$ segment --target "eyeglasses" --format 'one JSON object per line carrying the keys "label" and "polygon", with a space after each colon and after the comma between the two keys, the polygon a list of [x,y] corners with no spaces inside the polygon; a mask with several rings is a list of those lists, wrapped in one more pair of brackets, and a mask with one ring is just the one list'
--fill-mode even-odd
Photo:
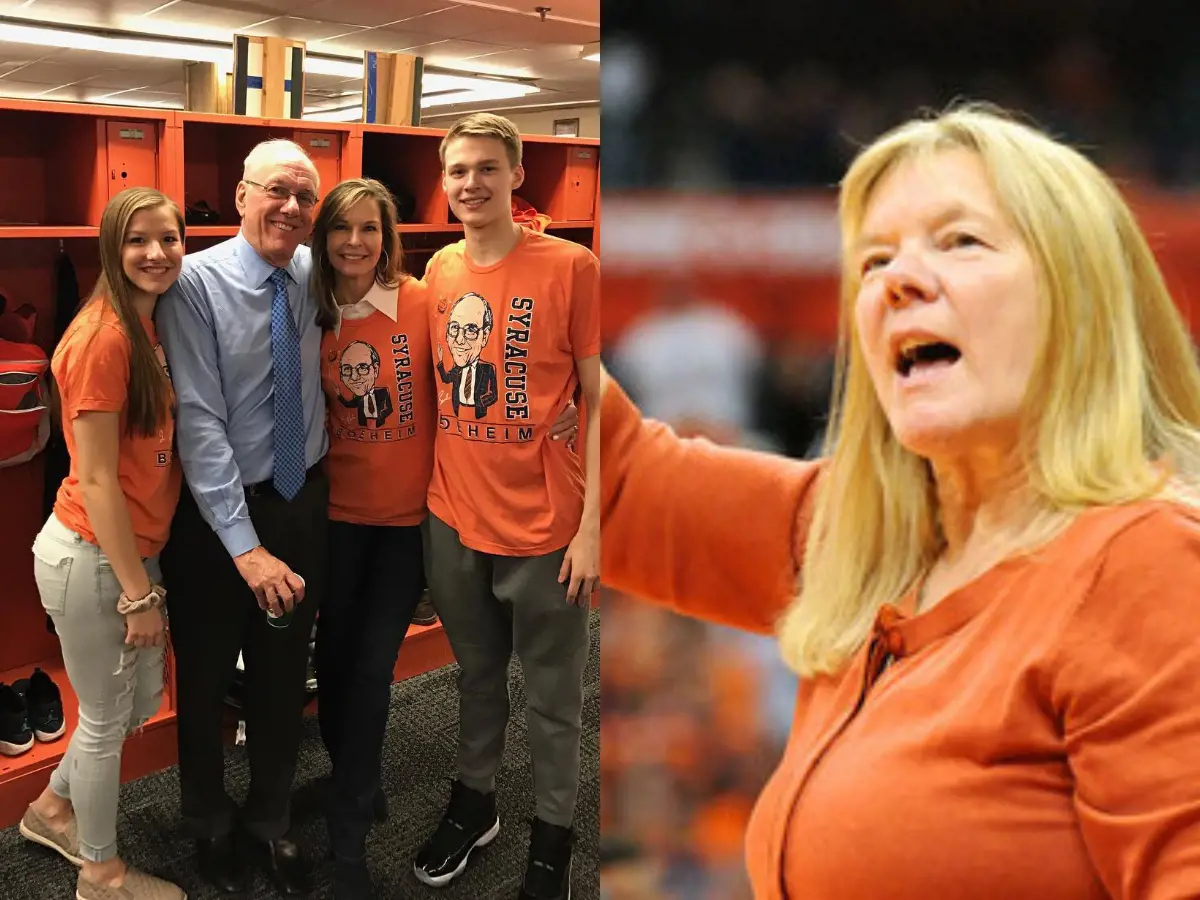
{"label": "eyeglasses", "polygon": [[340,375],[345,378],[351,378],[356,372],[359,377],[365,376],[371,372],[373,367],[372,363],[360,363],[353,366],[349,364],[342,364],[340,367]]}
{"label": "eyeglasses", "polygon": [[294,196],[301,208],[309,209],[316,205],[318,198],[316,194],[308,191],[294,192],[282,185],[273,185],[269,186],[247,179],[242,179],[248,184],[258,187],[274,200],[286,203],[289,198]]}
{"label": "eyeglasses", "polygon": [[447,326],[447,334],[450,339],[457,340],[460,334],[463,334],[467,340],[472,341],[478,338],[481,332],[481,328],[473,323],[462,326],[456,322],[450,322]]}

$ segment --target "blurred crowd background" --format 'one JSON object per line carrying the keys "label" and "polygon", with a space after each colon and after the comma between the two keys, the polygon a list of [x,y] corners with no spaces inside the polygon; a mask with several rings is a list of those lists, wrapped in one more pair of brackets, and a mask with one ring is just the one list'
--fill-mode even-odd
{"label": "blurred crowd background", "polygon": [[[668,209],[673,195],[709,197],[713,219],[723,216],[731,197],[830,199],[856,148],[922,110],[942,108],[955,99],[988,100],[1019,113],[1087,153],[1129,189],[1165,197],[1200,221],[1200,9],[1193,3],[1062,0],[1051,5],[1024,0],[989,5],[968,0],[932,0],[902,5],[846,0],[822,5],[765,0],[752,4],[695,4],[691,0],[605,1],[603,8],[604,235],[620,232],[628,199]],[[602,615],[602,889],[605,900],[748,900],[742,835],[755,798],[781,754],[790,723],[795,686],[772,641],[705,626],[607,590]],[[623,308],[619,327],[606,327],[605,362],[647,414],[710,440],[808,458],[819,452],[832,374],[832,344],[827,333],[772,330],[770,315],[752,315],[715,286],[729,267],[710,278],[703,264],[670,259],[611,263],[604,252],[606,305],[637,295],[635,313]],[[811,301],[773,287],[769,305]],[[1200,242],[1172,250],[1177,258],[1200,259]]]}

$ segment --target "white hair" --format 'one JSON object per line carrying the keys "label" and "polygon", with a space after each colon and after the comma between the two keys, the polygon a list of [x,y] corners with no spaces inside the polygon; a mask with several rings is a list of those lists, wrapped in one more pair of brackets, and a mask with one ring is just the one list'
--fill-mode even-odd
{"label": "white hair", "polygon": [[319,173],[312,161],[302,147],[292,141],[284,139],[272,139],[256,144],[244,161],[243,180],[253,180],[255,175],[266,168],[286,163],[298,163],[309,170],[318,189],[320,185]]}

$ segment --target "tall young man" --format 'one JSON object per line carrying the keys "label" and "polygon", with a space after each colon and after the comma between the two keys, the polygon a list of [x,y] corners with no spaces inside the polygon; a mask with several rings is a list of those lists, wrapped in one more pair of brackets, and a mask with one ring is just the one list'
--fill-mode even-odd
{"label": "tall young man", "polygon": [[[431,337],[438,389],[438,426],[425,546],[432,598],[459,665],[460,723],[457,775],[443,820],[416,856],[417,878],[435,887],[447,884],[464,870],[472,850],[493,840],[500,829],[494,789],[510,712],[507,671],[514,650],[522,665],[528,698],[526,710],[537,808],[520,900],[569,899],[574,814],[578,791],[583,672],[589,652],[588,609],[599,566],[600,269],[597,258],[584,246],[517,226],[512,217],[512,192],[523,184],[522,143],[511,120],[480,112],[456,122],[441,143],[443,182],[453,212],[463,222],[465,239],[436,253],[424,276],[431,290]],[[581,449],[548,439],[549,425],[581,387],[586,414]]]}

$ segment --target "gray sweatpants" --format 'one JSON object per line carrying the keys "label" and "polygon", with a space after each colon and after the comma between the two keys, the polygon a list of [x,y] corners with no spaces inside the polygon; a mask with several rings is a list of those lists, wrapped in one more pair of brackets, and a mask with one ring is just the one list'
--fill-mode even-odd
{"label": "gray sweatpants", "polygon": [[[79,721],[64,756],[50,778],[50,787],[57,795],[72,802],[77,822],[81,857],[92,862],[106,861],[117,854],[116,829],[122,746],[127,735],[146,722],[159,708],[163,690],[163,648],[136,648],[125,644],[125,621],[115,609],[122,589],[103,551],[64,525],[52,514],[35,540],[33,548],[36,581],[43,605],[53,620],[60,642],[67,675],[79,702]],[[157,583],[162,579],[157,557],[145,560],[148,575]]]}
{"label": "gray sweatpants", "polygon": [[583,673],[589,654],[588,607],[567,603],[566,586],[557,580],[566,549],[535,557],[509,557],[484,553],[463,546],[456,531],[431,514],[425,522],[426,567],[431,597],[459,666],[460,718],[458,756],[459,780],[468,787],[485,793],[494,790],[496,774],[501,765],[510,710],[507,671],[514,650],[522,666],[527,696],[526,712],[538,818],[563,827],[571,826],[578,797]]}

